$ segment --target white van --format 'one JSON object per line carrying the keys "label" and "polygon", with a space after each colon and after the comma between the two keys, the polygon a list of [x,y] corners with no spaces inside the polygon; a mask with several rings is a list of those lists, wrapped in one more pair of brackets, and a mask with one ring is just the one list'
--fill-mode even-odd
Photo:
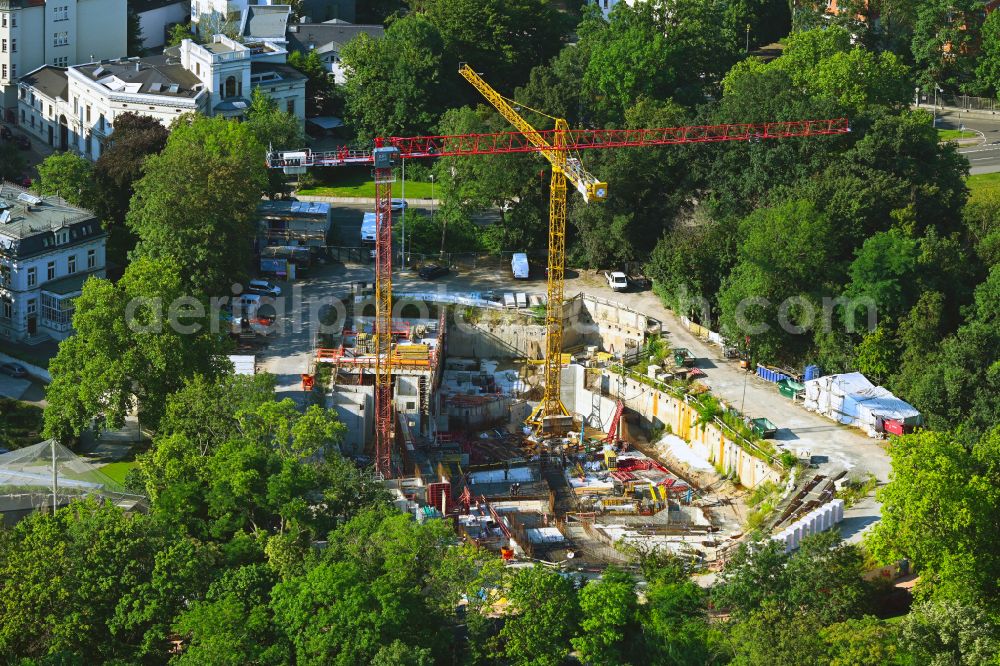
{"label": "white van", "polygon": [[513,253],[511,264],[512,266],[513,277],[516,279],[529,279],[530,270],[528,260],[526,253]]}

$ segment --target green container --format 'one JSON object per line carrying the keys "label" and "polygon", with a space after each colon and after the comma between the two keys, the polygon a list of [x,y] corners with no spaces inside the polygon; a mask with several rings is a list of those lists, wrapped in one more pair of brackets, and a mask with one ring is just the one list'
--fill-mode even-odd
{"label": "green container", "polygon": [[780,394],[792,400],[799,392],[804,390],[804,385],[791,379],[783,379],[777,383]]}
{"label": "green container", "polygon": [[762,418],[756,418],[751,420],[751,427],[754,433],[760,437],[765,439],[774,437],[777,431],[777,427],[769,419],[761,417]]}
{"label": "green container", "polygon": [[677,348],[673,350],[673,352],[675,365],[679,366],[690,367],[694,366],[694,358],[686,348]]}

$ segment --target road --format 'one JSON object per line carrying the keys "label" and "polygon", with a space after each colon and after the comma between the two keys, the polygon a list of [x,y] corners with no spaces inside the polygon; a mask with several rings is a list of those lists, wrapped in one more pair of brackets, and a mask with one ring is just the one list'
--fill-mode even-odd
{"label": "road", "polygon": [[996,119],[978,117],[950,112],[938,114],[937,127],[943,129],[959,129],[962,125],[966,129],[978,132],[981,136],[976,145],[963,145],[959,148],[958,152],[966,157],[970,165],[970,173],[974,175],[1000,171],[1000,116]]}

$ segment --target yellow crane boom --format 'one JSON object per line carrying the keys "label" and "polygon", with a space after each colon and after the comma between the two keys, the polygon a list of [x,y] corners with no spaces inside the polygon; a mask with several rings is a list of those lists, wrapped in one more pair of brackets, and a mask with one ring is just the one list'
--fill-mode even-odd
{"label": "yellow crane boom", "polygon": [[466,64],[461,64],[459,73],[477,89],[497,110],[501,115],[533,144],[541,149],[541,154],[550,162],[552,169],[550,188],[546,327],[546,351],[544,361],[544,390],[542,400],[527,421],[544,430],[559,428],[559,424],[550,419],[570,416],[561,399],[561,384],[566,226],[567,179],[573,183],[586,201],[603,200],[607,195],[607,184],[600,181],[584,169],[578,159],[569,157],[566,150],[566,132],[570,129],[565,119],[555,119],[554,143],[549,143],[510,103]]}

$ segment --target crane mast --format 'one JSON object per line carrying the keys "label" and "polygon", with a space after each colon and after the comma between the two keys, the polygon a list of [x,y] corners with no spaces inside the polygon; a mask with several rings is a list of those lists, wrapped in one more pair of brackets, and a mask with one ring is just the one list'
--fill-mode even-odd
{"label": "crane mast", "polygon": [[607,185],[585,171],[579,161],[568,158],[567,143],[568,123],[563,119],[556,119],[551,144],[501,95],[466,64],[462,64],[458,73],[468,81],[496,108],[498,112],[540,150],[540,154],[548,160],[552,167],[550,186],[547,273],[546,332],[546,350],[544,360],[544,379],[543,396],[538,406],[529,417],[528,423],[542,430],[559,430],[569,413],[561,399],[561,385],[564,290],[567,206],[567,178],[580,191],[586,201],[604,199],[607,195]]}
{"label": "crane mast", "polygon": [[392,341],[392,208],[391,203],[393,176],[392,168],[398,161],[399,150],[395,147],[381,145],[383,141],[377,140],[373,155],[376,202],[376,250],[375,313],[374,334],[376,358],[375,393],[376,418],[375,439],[375,472],[382,478],[390,478],[392,474],[393,413],[392,406]]}

